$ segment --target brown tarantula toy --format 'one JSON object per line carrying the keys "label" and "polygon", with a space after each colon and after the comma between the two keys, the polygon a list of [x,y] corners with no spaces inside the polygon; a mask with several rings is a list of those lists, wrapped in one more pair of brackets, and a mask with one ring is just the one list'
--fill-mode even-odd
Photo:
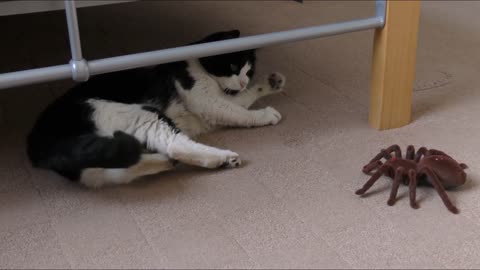
{"label": "brown tarantula toy", "polygon": [[[393,179],[393,184],[388,202],[391,207],[395,202],[399,186],[401,182],[409,186],[410,206],[415,209],[419,207],[416,202],[416,190],[417,184],[425,184],[433,186],[436,190],[447,208],[453,213],[457,214],[458,210],[452,203],[446,194],[445,189],[451,189],[463,185],[466,181],[466,174],[464,171],[468,166],[463,163],[459,163],[451,157],[443,152],[438,150],[421,147],[415,154],[415,150],[412,145],[408,146],[405,158],[402,158],[401,148],[397,145],[392,145],[386,149],[382,149],[368,164],[364,166],[362,171],[367,174],[372,175],[362,188],[356,191],[356,195],[362,195],[384,174]],[[382,157],[386,159],[385,163],[381,162]],[[376,168],[376,172],[372,173]]]}

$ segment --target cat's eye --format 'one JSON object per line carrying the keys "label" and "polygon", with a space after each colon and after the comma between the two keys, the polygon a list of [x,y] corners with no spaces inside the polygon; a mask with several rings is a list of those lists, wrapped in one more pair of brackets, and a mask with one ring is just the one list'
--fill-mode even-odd
{"label": "cat's eye", "polygon": [[237,72],[238,70],[238,66],[234,64],[231,64],[230,67],[232,71],[233,72]]}

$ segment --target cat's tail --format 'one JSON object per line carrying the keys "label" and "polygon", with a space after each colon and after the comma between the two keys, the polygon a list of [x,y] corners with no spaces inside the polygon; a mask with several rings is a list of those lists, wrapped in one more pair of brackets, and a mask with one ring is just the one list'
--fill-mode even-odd
{"label": "cat's tail", "polygon": [[57,141],[51,144],[31,134],[28,139],[27,146],[27,153],[33,166],[53,170],[71,180],[79,180],[82,169],[89,168],[125,168],[137,163],[140,159],[143,149],[141,143],[134,137],[122,132],[118,131],[111,137],[103,137],[93,134],[82,135],[67,139]]}

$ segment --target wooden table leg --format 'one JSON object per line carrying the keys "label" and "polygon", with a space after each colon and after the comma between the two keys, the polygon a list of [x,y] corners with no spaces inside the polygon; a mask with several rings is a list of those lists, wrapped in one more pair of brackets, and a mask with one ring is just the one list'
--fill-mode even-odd
{"label": "wooden table leg", "polygon": [[418,27],[420,14],[420,1],[395,1],[387,0],[386,23],[384,29],[377,29],[375,33],[374,43],[372,76],[370,102],[369,122],[372,127],[381,130],[395,128],[403,126],[407,124],[411,121],[411,110],[413,87],[415,72]]}

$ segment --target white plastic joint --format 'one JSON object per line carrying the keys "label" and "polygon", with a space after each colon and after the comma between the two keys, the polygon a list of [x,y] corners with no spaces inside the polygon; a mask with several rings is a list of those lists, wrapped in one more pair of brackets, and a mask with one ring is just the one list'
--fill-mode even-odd
{"label": "white plastic joint", "polygon": [[90,70],[89,72],[88,62],[84,59],[76,61],[72,60],[69,63],[71,67],[72,75],[73,80],[76,81],[83,82],[88,80],[90,76]]}

